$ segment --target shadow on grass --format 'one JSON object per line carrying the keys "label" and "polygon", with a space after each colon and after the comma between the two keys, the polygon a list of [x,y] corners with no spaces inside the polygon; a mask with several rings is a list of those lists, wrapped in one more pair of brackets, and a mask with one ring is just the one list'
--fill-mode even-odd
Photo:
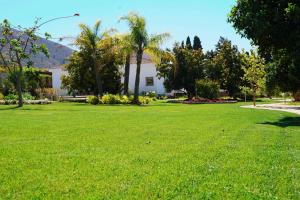
{"label": "shadow on grass", "polygon": [[268,125],[271,125],[280,127],[284,128],[292,126],[300,126],[300,117],[285,117],[277,121],[273,122],[265,122],[260,124]]}
{"label": "shadow on grass", "polygon": [[17,106],[12,106],[4,105],[0,107],[0,110],[12,110],[20,108]]}

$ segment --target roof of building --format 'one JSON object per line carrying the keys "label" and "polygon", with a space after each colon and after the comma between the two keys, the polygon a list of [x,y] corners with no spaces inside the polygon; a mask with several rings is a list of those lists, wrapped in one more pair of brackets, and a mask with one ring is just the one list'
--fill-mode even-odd
{"label": "roof of building", "polygon": [[[146,64],[153,63],[153,62],[149,55],[145,53],[144,52],[142,60],[142,64]],[[136,58],[136,54],[132,54],[130,62],[132,64],[137,64]]]}

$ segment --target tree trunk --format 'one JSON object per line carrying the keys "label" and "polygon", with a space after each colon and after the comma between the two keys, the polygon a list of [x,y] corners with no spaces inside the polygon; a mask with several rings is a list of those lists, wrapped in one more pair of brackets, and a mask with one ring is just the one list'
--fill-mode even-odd
{"label": "tree trunk", "polygon": [[103,89],[101,76],[99,70],[98,71],[97,66],[95,66],[95,73],[96,85],[97,89],[96,92],[96,96],[99,97],[99,96],[102,97],[103,95]]}
{"label": "tree trunk", "polygon": [[23,107],[23,100],[22,93],[21,78],[21,73],[22,73],[20,69],[20,73],[17,73],[16,82],[16,87],[18,95],[18,107]]}
{"label": "tree trunk", "polygon": [[128,96],[129,92],[128,91],[129,83],[130,67],[130,60],[131,56],[129,53],[126,57],[125,69],[124,80],[124,94]]}
{"label": "tree trunk", "polygon": [[135,104],[139,104],[139,100],[138,99],[139,95],[139,91],[140,77],[141,66],[142,60],[143,52],[142,50],[138,50],[137,55],[137,60],[136,77],[135,84],[134,95],[134,99],[133,103]]}
{"label": "tree trunk", "polygon": [[300,91],[297,91],[292,93],[294,100],[295,101],[300,101]]}
{"label": "tree trunk", "polygon": [[254,94],[253,97],[253,104],[255,108],[256,106],[256,94]]}
{"label": "tree trunk", "polygon": [[96,92],[95,96],[100,97],[98,96],[102,97],[103,95],[103,90],[102,81],[100,73],[100,67],[98,65],[97,61],[96,54],[93,54],[94,69],[96,85],[96,90],[95,94]]}

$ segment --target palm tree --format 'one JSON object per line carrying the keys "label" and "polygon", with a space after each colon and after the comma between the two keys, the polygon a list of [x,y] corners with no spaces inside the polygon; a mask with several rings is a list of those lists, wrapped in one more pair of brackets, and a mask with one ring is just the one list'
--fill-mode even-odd
{"label": "palm tree", "polygon": [[139,94],[140,74],[142,60],[144,52],[148,54],[153,58],[157,58],[161,52],[160,45],[169,37],[169,33],[165,33],[157,35],[149,35],[146,29],[146,23],[145,18],[135,13],[129,13],[128,15],[121,18],[121,20],[125,20],[128,24],[130,29],[130,33],[129,35],[133,51],[136,53],[136,58],[137,64],[135,84],[134,93],[134,103],[138,104],[139,103],[138,98]]}
{"label": "palm tree", "polygon": [[134,50],[132,44],[133,43],[131,40],[130,34],[123,34],[125,35],[120,35],[119,40],[120,38],[120,48],[124,56],[123,58],[125,58],[125,65],[124,82],[124,94],[127,95],[129,94],[129,90],[128,92],[129,87],[129,83],[130,67],[131,55],[133,54]]}
{"label": "palm tree", "polygon": [[98,98],[98,96],[103,96],[103,91],[102,78],[100,73],[102,64],[101,66],[100,58],[102,53],[103,53],[101,48],[99,48],[99,45],[106,39],[107,39],[110,33],[109,31],[105,31],[100,33],[101,21],[97,21],[94,26],[93,28],[92,28],[85,24],[80,24],[79,26],[81,30],[81,33],[79,37],[75,40],[75,44],[79,46],[82,49],[88,52],[91,56],[92,61],[93,65],[93,69],[95,77],[96,87],[95,94]]}

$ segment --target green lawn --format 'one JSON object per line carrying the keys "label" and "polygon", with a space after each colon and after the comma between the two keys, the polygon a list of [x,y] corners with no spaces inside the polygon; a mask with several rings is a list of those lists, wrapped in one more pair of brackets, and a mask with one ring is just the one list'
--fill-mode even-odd
{"label": "green lawn", "polygon": [[239,108],[240,104],[222,105],[186,105],[157,102],[148,106],[93,106],[81,104],[61,103],[42,106],[26,106],[22,109],[14,109],[10,106],[0,106],[0,199],[167,199],[300,199],[300,116],[282,112]]}
{"label": "green lawn", "polygon": [[291,102],[288,104],[293,105],[300,106],[300,102]]}

